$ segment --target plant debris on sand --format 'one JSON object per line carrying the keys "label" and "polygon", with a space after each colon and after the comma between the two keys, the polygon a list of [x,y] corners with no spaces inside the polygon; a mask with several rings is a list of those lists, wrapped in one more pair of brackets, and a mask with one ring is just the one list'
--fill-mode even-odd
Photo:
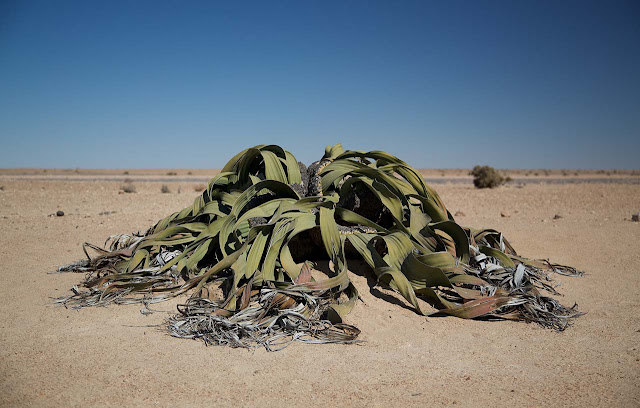
{"label": "plant debris on sand", "polygon": [[[276,145],[260,145],[240,152],[213,178],[192,205],[164,218],[143,234],[110,236],[103,248],[87,243],[83,246],[87,259],[58,269],[86,273],[81,290],[74,286],[72,295],[55,300],[71,308],[133,303],[153,304],[190,292],[191,296],[165,324],[171,336],[200,339],[207,343],[244,347],[262,346],[275,351],[295,341],[323,343],[356,341],[360,330],[342,321],[356,303],[359,295],[350,280],[347,259],[360,256],[369,266],[378,283],[399,293],[421,314],[425,314],[417,299],[423,299],[439,310],[434,314],[471,318],[490,316],[537,323],[561,331],[579,314],[574,307],[566,308],[545,293],[556,294],[550,274],[580,275],[574,268],[520,257],[500,232],[490,229],[473,229],[458,225],[437,194],[414,169],[396,157],[381,151],[345,151],[341,145],[327,146],[323,158],[307,167]],[[332,268],[329,278],[317,280],[311,276],[312,261],[329,258]]]}

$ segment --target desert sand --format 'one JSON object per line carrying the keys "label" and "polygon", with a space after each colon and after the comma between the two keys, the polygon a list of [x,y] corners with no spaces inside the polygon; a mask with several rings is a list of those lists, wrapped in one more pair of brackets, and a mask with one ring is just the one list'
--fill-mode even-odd
{"label": "desert sand", "polygon": [[[147,229],[162,217],[193,202],[196,184],[209,175],[204,171],[167,182],[147,173],[131,174],[138,193],[118,193],[122,182],[109,176],[125,177],[122,170],[100,175],[60,173],[47,180],[41,172],[1,172],[0,181],[0,297],[0,406],[352,406],[356,407],[397,406],[640,406],[640,223],[629,220],[640,208],[640,184],[601,183],[508,185],[492,190],[476,190],[469,182],[434,185],[452,213],[464,212],[455,219],[463,225],[495,228],[503,232],[520,254],[575,266],[587,273],[583,278],[558,277],[565,306],[577,302],[584,315],[562,334],[521,322],[461,320],[453,317],[429,318],[418,315],[389,291],[369,288],[361,266],[353,278],[362,298],[346,321],[362,329],[359,345],[308,345],[297,343],[277,353],[205,346],[202,342],[172,338],[155,325],[161,324],[167,313],[141,314],[139,305],[71,310],[51,304],[51,297],[64,295],[83,278],[76,274],[50,274],[59,266],[82,258],[82,242],[102,243],[108,235]],[[172,312],[179,300],[155,305],[155,309]],[[168,184],[171,194],[160,193],[161,184]],[[59,210],[65,213],[64,217],[49,216]]]}

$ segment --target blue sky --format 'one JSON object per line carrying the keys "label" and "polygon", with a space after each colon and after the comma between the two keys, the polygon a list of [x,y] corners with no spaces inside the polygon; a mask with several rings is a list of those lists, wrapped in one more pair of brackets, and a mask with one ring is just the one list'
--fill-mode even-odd
{"label": "blue sky", "polygon": [[640,168],[640,3],[608,1],[414,1],[286,1],[189,2],[167,1],[1,1],[0,5],[0,167],[111,168],[220,167],[241,149],[261,143],[278,143],[307,163],[320,158],[326,145],[341,142],[347,148],[363,150],[380,149],[395,154],[416,167],[470,167],[479,163],[505,168]]}

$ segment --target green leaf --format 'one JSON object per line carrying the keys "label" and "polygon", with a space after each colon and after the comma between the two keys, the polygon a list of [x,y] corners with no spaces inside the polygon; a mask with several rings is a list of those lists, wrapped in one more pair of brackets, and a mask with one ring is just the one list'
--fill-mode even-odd
{"label": "green leaf", "polygon": [[265,247],[272,231],[272,226],[263,226],[259,231],[256,237],[251,244],[247,258],[246,265],[245,277],[248,278],[254,274],[258,268],[264,254]]}

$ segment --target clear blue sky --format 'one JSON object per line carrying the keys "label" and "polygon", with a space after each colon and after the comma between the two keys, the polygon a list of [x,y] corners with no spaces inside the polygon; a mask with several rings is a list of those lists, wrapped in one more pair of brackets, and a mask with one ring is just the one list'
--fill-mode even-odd
{"label": "clear blue sky", "polygon": [[418,167],[470,167],[479,163],[505,168],[640,168],[640,2],[599,1],[384,1],[255,1],[24,1],[0,0],[0,167],[112,168],[147,167],[219,168],[240,149],[263,143],[278,143],[307,163],[319,158],[326,144],[341,142],[346,148],[387,150]]}

